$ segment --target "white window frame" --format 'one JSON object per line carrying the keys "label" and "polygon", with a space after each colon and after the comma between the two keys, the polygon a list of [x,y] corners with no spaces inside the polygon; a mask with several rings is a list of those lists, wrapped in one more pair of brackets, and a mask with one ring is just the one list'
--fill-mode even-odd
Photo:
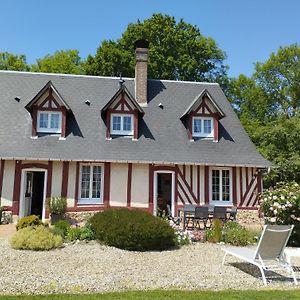
{"label": "white window frame", "polygon": [[[61,133],[62,121],[62,113],[59,111],[38,111],[37,120],[37,132],[44,133]],[[59,129],[51,128],[51,115],[55,115],[53,114],[58,114],[59,116]],[[40,125],[40,118],[41,114],[48,114],[48,124],[47,128],[41,128]]]}
{"label": "white window frame", "polygon": [[[217,206],[233,206],[233,200],[232,195],[233,197],[232,191],[233,187],[232,176],[232,168],[220,167],[212,167],[210,168],[209,181],[209,186],[210,198],[209,196],[210,202],[211,204]],[[230,197],[229,201],[224,201],[226,200],[220,199],[217,201],[212,199],[212,171],[214,170],[220,170],[218,171],[228,170],[229,172],[229,184],[230,190],[229,197]],[[220,185],[219,189],[220,198],[222,197],[222,176],[220,176]]]}
{"label": "white window frame", "polygon": [[[192,136],[195,137],[209,138],[213,138],[214,136],[214,119],[211,117],[193,117],[192,120]],[[210,120],[211,122],[211,129],[212,127],[211,133],[204,133],[204,121],[206,120]],[[194,131],[194,120],[201,120],[201,133],[197,132]]]}
{"label": "white window frame", "polygon": [[[114,135],[123,135],[132,136],[134,131],[134,122],[133,115],[131,114],[111,114],[111,121],[110,119],[111,125],[111,134]],[[113,130],[113,117],[121,117],[121,130]],[[124,117],[130,117],[131,119],[131,131],[123,130],[124,122]]]}
{"label": "white window frame", "polygon": [[[80,164],[80,173],[78,185],[79,185],[78,193],[78,203],[79,205],[90,204],[99,204],[97,205],[103,204],[104,181],[104,166],[103,164],[93,163],[84,163]],[[84,166],[90,166],[91,170],[90,175],[89,191],[90,197],[92,194],[92,188],[93,180],[92,182],[93,174],[93,167],[96,166],[100,166],[101,168],[101,177],[100,198],[91,198],[93,197],[85,198],[81,198],[81,194],[82,176],[82,167]]]}

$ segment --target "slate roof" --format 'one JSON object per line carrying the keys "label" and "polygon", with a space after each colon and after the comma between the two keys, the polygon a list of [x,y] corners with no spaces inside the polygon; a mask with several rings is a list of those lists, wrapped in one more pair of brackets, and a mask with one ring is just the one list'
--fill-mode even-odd
{"label": "slate roof", "polygon": [[[260,155],[242,127],[237,117],[218,84],[157,80],[148,80],[148,107],[143,107],[144,114],[139,123],[139,137],[137,142],[125,137],[106,140],[106,127],[101,115],[101,110],[118,90],[119,86],[119,78],[33,73],[6,71],[0,71],[0,158],[7,159],[28,159],[65,160],[138,162],[145,163],[173,163],[182,164],[249,166],[266,167],[272,165]],[[50,79],[60,95],[68,104],[74,115],[67,120],[67,131],[65,140],[61,140],[56,136],[45,136],[35,139],[31,138],[32,122],[30,113],[24,108],[45,85]],[[224,113],[225,117],[220,120],[220,139],[217,143],[207,140],[189,141],[186,129],[180,118],[197,96],[206,89]],[[134,79],[124,78],[126,87],[134,96]],[[89,106],[84,103],[87,99],[91,102]],[[20,101],[15,100],[16,96],[20,97]],[[157,105],[163,103],[163,109]]]}

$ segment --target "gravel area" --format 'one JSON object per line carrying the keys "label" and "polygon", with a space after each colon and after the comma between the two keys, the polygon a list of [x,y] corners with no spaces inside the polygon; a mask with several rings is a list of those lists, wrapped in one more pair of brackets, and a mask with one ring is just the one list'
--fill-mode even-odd
{"label": "gravel area", "polygon": [[[262,289],[263,287],[259,272],[256,268],[244,263],[233,257],[228,257],[228,262],[226,266],[221,265],[223,254],[221,250],[222,245],[206,243],[199,243],[183,247],[175,250],[160,252],[131,252],[100,245],[95,242],[86,243],[80,242],[66,245],[64,248],[46,252],[20,251],[11,249],[7,239],[0,238],[0,294],[24,294],[101,292],[131,290],[160,289],[208,289],[217,290],[230,288],[235,289]],[[276,273],[267,288],[290,288],[294,287],[291,280]]]}

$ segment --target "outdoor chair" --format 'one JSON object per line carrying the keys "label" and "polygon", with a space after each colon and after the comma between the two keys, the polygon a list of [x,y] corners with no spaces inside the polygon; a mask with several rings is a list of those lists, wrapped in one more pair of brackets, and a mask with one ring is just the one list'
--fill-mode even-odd
{"label": "outdoor chair", "polygon": [[294,226],[292,225],[265,225],[260,239],[256,247],[248,248],[250,247],[227,247],[222,249],[225,253],[222,264],[224,265],[227,254],[234,256],[243,260],[258,267],[262,275],[262,279],[265,286],[267,285],[267,279],[266,281],[265,271],[270,270],[274,271],[280,269],[284,269],[288,271],[292,276],[295,284],[297,285],[297,280],[291,264],[285,260],[284,252],[285,248]]}
{"label": "outdoor chair", "polygon": [[181,220],[180,216],[178,217],[174,217],[172,214],[171,209],[169,204],[166,205],[167,209],[167,212],[168,220],[172,220],[173,221],[175,225],[180,225]]}
{"label": "outdoor chair", "polygon": [[236,221],[237,209],[236,207],[232,207],[231,212],[230,210],[229,220],[234,221]]}
{"label": "outdoor chair", "polygon": [[218,206],[214,206],[213,215],[212,219],[219,219],[223,221],[224,223],[227,219],[227,209],[226,207]]}
{"label": "outdoor chair", "polygon": [[191,204],[184,204],[184,210],[187,210],[191,212],[187,213],[189,212],[185,212],[185,227],[188,228],[189,228],[189,224],[193,223],[194,216],[195,212],[195,205]]}
{"label": "outdoor chair", "polygon": [[199,227],[199,229],[201,229],[201,225],[199,224],[202,222],[205,230],[206,226],[207,228],[207,224],[209,217],[209,210],[207,206],[202,206],[200,207],[196,207],[195,210],[195,214],[193,220],[193,228],[197,228],[197,224]]}

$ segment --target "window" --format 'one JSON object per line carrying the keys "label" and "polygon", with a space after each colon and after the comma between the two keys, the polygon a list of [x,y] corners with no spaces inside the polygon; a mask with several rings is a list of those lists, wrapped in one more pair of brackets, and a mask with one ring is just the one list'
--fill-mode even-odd
{"label": "window", "polygon": [[122,135],[133,135],[133,117],[130,115],[124,115],[112,114],[111,119],[111,134]]}
{"label": "window", "polygon": [[88,164],[90,165],[81,165],[80,188],[80,195],[79,204],[101,204],[103,203],[102,196],[102,166],[100,165]]}
{"label": "window", "polygon": [[193,137],[214,138],[213,137],[213,118],[195,117],[193,117],[193,122],[192,127]]}
{"label": "window", "polygon": [[37,131],[39,132],[52,133],[61,133],[61,120],[62,116],[61,112],[53,112],[43,111],[39,111],[38,114],[37,127]]}
{"label": "window", "polygon": [[221,202],[224,204],[229,203],[230,205],[232,201],[231,192],[231,170],[229,169],[212,169],[211,172],[211,200],[214,202],[219,201],[217,202]]}

